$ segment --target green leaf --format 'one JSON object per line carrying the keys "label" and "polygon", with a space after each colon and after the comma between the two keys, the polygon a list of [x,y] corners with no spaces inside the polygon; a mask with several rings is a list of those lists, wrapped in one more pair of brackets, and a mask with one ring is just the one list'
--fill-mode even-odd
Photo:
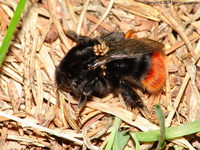
{"label": "green leaf", "polygon": [[117,117],[115,117],[113,128],[113,129],[109,137],[109,140],[106,146],[105,150],[111,150],[112,149],[115,137],[116,134],[120,126],[121,120],[121,119]]}
{"label": "green leaf", "polygon": [[121,132],[117,131],[115,135],[113,146],[113,150],[121,150],[125,148],[123,147],[125,147],[127,143],[130,138],[130,135],[125,132]]}
{"label": "green leaf", "polygon": [[[191,134],[198,132],[200,132],[200,120],[196,120],[196,121],[186,124],[174,127],[166,128],[165,129],[165,139],[172,139],[180,137]],[[151,142],[158,141],[160,137],[160,130],[154,130],[152,131],[145,132],[129,133],[132,134],[130,135],[135,134],[136,137],[138,141],[149,142]]]}
{"label": "green leaf", "polygon": [[160,137],[158,145],[156,149],[156,150],[160,150],[164,148],[165,144],[165,120],[163,112],[161,108],[160,109],[160,105],[155,105],[155,109],[156,115],[157,116],[160,127]]}
{"label": "green leaf", "polygon": [[140,150],[140,144],[135,134],[136,133],[131,133],[131,137],[132,137],[135,143],[135,148],[136,150]]}
{"label": "green leaf", "polygon": [[15,30],[20,18],[21,14],[23,11],[24,7],[26,3],[26,0],[20,0],[17,7],[13,17],[11,21],[6,34],[3,41],[1,46],[0,49],[0,68],[5,57],[8,50],[8,48],[10,44],[10,42],[13,36]]}

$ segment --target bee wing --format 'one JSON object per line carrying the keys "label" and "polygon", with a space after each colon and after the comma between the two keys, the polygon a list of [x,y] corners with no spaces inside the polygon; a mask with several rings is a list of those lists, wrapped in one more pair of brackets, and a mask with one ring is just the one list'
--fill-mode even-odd
{"label": "bee wing", "polygon": [[106,44],[109,48],[109,51],[103,56],[96,61],[91,64],[90,64],[89,68],[92,69],[94,69],[98,67],[111,61],[116,60],[127,58],[134,58],[140,55],[142,55],[150,53],[154,51],[160,51],[164,48],[164,44],[161,43],[150,39],[143,38],[139,39],[135,38],[136,39],[125,39],[117,41],[111,42],[112,41],[106,42]]}

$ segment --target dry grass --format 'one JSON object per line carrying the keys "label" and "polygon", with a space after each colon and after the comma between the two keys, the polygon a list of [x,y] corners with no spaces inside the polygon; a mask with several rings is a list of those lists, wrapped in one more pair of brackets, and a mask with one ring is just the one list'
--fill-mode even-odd
{"label": "dry grass", "polygon": [[[133,28],[137,37],[146,37],[160,41],[165,44],[167,57],[166,62],[168,70],[167,74],[166,87],[163,92],[157,96],[143,96],[144,102],[151,113],[153,113],[153,105],[160,102],[166,116],[166,126],[172,126],[187,123],[195,120],[200,119],[200,53],[200,2],[196,1],[190,4],[181,3],[168,5],[164,4],[148,4],[137,2],[130,0],[86,0],[84,4],[82,0],[62,0],[58,1],[48,0],[41,0],[41,3],[34,0],[28,2],[11,44],[9,52],[1,69],[0,80],[0,111],[13,115],[0,117],[0,131],[1,135],[0,140],[0,149],[80,149],[84,142],[89,146],[93,145],[96,150],[107,138],[113,123],[113,116],[118,116],[126,123],[125,126],[131,126],[136,127],[142,131],[152,130],[157,128],[156,124],[150,122],[139,113],[137,109],[132,111],[125,110],[118,98],[111,95],[103,99],[94,98],[95,100],[88,103],[78,118],[76,112],[77,101],[72,98],[69,94],[57,91],[54,79],[54,75],[55,69],[59,62],[62,58],[74,44],[66,37],[64,32],[69,29],[76,31],[78,33],[94,37],[102,33],[116,31],[126,32]],[[13,13],[13,9],[18,5],[16,0],[5,1],[0,0],[0,41],[2,41]],[[200,149],[199,134],[169,142],[166,149],[177,142],[187,145],[187,147]],[[129,147],[134,146],[129,143]]]}

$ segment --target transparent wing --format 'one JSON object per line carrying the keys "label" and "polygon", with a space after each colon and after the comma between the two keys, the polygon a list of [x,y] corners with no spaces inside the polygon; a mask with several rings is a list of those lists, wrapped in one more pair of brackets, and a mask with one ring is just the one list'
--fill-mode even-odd
{"label": "transparent wing", "polygon": [[109,51],[103,56],[91,64],[89,65],[89,69],[94,69],[98,67],[111,61],[116,60],[127,58],[134,58],[140,55],[144,55],[150,53],[154,51],[162,51],[163,47],[164,49],[164,44],[161,43],[150,39],[147,39],[143,38],[139,39],[135,38],[136,39],[125,39],[117,41],[106,41],[106,45],[109,47]]}

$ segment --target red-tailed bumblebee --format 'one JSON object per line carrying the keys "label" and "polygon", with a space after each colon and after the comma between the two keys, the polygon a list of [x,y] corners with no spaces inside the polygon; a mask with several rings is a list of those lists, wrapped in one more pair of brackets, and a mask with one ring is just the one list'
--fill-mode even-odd
{"label": "red-tailed bumblebee", "polygon": [[56,70],[56,81],[58,88],[71,93],[74,97],[79,99],[78,108],[82,107],[93,96],[99,97],[101,98],[106,96],[110,93],[116,94],[120,93],[126,102],[132,106],[144,107],[143,106],[142,100],[134,90],[136,88],[148,93],[156,93],[162,90],[165,82],[165,71],[164,54],[162,50],[165,46],[161,43],[150,39],[140,38],[125,38],[124,34],[120,32],[116,32],[101,36],[96,38],[92,38],[84,36],[79,36],[72,31],[68,31],[67,34],[70,38],[77,42],[77,45],[72,48],[62,60]]}

